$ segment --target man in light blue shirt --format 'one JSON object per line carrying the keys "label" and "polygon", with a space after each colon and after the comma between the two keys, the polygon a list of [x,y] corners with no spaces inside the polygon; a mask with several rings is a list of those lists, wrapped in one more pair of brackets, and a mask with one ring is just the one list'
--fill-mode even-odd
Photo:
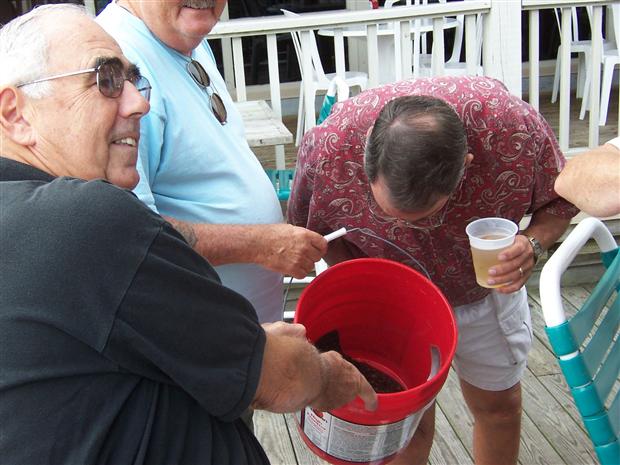
{"label": "man in light blue shirt", "polygon": [[272,322],[282,318],[282,272],[299,278],[307,275],[326,251],[327,243],[319,234],[283,223],[280,205],[270,181],[246,142],[242,120],[227,90],[205,37],[217,22],[227,1],[221,0],[119,0],[107,6],[96,20],[119,42],[127,58],[139,65],[141,72],[152,82],[151,113],[142,120],[139,169],[141,180],[135,191],[144,202],[171,222],[197,251],[214,265],[224,284],[245,296],[255,306],[260,322]]}

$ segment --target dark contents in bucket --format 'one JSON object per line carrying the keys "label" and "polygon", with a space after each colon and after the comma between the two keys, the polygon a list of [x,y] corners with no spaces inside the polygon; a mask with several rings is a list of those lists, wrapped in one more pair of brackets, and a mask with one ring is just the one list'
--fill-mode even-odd
{"label": "dark contents in bucket", "polygon": [[343,358],[351,363],[360,371],[377,393],[391,393],[404,391],[405,389],[401,384],[390,376],[375,368],[363,362],[358,361],[344,354],[340,345],[338,331],[334,330],[324,335],[316,341],[315,346],[320,352],[335,351],[341,354]]}

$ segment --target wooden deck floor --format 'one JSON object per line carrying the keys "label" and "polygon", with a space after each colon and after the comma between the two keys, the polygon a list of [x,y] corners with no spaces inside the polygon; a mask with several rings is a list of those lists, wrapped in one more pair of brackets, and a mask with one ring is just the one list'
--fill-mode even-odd
{"label": "wooden deck floor", "polygon": [[[534,333],[534,344],[528,360],[528,367],[522,383],[523,391],[523,417],[519,463],[523,465],[556,465],[560,464],[573,465],[597,464],[596,457],[555,359],[550,349],[544,329],[544,325],[538,291],[534,289],[528,293]],[[436,435],[429,462],[431,465],[472,464],[472,419],[465,404],[453,369],[437,399],[436,420]],[[265,449],[273,465],[318,465],[327,464],[309,450],[300,438],[292,416],[262,412],[256,412],[254,421],[257,437]],[[577,309],[588,296],[592,285],[565,287],[563,294],[566,309]]]}

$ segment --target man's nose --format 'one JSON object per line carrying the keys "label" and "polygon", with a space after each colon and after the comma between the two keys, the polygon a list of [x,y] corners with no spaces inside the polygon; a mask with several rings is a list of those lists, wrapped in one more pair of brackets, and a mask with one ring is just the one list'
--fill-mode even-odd
{"label": "man's nose", "polygon": [[149,112],[150,104],[142,94],[132,82],[126,80],[124,84],[119,111],[121,115],[127,118],[134,117],[140,118]]}

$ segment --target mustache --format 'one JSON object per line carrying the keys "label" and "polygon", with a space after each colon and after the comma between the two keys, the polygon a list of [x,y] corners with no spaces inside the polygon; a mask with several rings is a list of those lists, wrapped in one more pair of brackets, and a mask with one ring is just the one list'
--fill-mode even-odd
{"label": "mustache", "polygon": [[216,4],[216,0],[186,0],[183,2],[183,6],[192,8],[203,9],[210,8],[214,8]]}

